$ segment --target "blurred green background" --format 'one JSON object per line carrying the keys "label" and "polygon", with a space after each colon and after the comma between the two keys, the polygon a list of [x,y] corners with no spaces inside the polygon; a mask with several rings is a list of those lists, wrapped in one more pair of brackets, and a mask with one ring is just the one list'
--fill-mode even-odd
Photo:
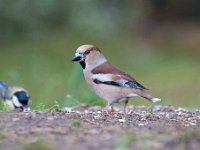
{"label": "blurred green background", "polygon": [[[149,92],[161,98],[162,102],[160,104],[200,108],[200,37],[200,1],[196,0],[191,1],[185,0],[122,0],[62,0],[58,1],[54,0],[0,0],[0,80],[5,80],[11,85],[19,85],[25,87],[30,93],[32,101],[30,107],[34,109],[41,108],[47,108],[57,104],[63,107],[67,107],[84,103],[88,103],[94,105],[105,105],[106,103],[95,95],[86,84],[83,78],[81,67],[76,63],[71,63],[71,57],[79,46],[83,44],[93,44],[100,48],[110,62],[121,68],[133,76],[142,84],[151,90]],[[135,98],[130,102],[135,105],[151,105],[149,102],[140,98]]]}

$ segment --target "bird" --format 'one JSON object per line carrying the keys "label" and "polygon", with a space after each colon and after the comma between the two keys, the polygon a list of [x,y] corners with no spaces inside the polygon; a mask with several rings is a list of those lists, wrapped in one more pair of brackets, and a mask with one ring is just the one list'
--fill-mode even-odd
{"label": "bird", "polygon": [[135,97],[141,97],[146,99],[154,103],[160,101],[161,101],[161,99],[153,96],[148,93],[146,88],[142,85],[134,78],[132,76],[113,65],[107,60],[100,50],[100,49],[95,46],[90,44],[86,44],[78,47],[75,53],[72,57],[71,60],[74,62],[79,62],[83,70],[84,77],[87,83],[91,88],[98,96],[108,102],[107,103],[106,109],[110,106],[112,107],[113,103],[124,102],[124,107],[123,111],[126,112],[126,107],[128,103],[130,98]]}
{"label": "bird", "polygon": [[15,110],[30,111],[29,105],[30,99],[30,97],[28,93],[24,88],[16,86],[9,86],[7,82],[3,81],[0,81],[0,97],[2,98],[4,105],[7,111],[8,110]]}

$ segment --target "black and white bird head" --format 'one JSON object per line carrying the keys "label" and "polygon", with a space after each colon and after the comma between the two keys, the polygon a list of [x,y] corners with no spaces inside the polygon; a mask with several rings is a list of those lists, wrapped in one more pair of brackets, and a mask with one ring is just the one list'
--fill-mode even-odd
{"label": "black and white bird head", "polygon": [[0,81],[0,96],[2,97],[4,104],[8,110],[13,109],[20,109],[24,111],[29,111],[30,109],[29,107],[30,97],[27,91],[24,89],[20,87],[10,86],[5,82],[4,81]]}
{"label": "black and white bird head", "polygon": [[24,111],[28,111],[30,110],[29,105],[30,98],[27,92],[25,91],[16,91],[14,94],[13,92],[12,101],[15,108],[16,109],[20,108],[21,109]]}

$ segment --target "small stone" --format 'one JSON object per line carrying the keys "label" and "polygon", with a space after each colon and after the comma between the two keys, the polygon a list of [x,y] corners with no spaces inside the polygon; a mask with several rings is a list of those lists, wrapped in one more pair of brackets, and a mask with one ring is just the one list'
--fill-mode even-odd
{"label": "small stone", "polygon": [[196,126],[197,124],[192,122],[188,123],[192,126]]}
{"label": "small stone", "polygon": [[85,114],[89,114],[91,112],[87,110],[84,111]]}
{"label": "small stone", "polygon": [[98,115],[99,114],[103,113],[101,111],[97,111]]}
{"label": "small stone", "polygon": [[11,119],[15,122],[15,121],[19,121],[21,119],[17,118],[15,118]]}
{"label": "small stone", "polygon": [[182,113],[180,110],[177,114],[180,116]]}
{"label": "small stone", "polygon": [[123,117],[122,119],[118,119],[119,122],[122,123],[126,122],[126,121]]}
{"label": "small stone", "polygon": [[143,123],[139,123],[138,126],[143,127],[145,125]]}
{"label": "small stone", "polygon": [[95,117],[94,115],[94,119],[99,119],[100,117],[100,115],[96,115]]}

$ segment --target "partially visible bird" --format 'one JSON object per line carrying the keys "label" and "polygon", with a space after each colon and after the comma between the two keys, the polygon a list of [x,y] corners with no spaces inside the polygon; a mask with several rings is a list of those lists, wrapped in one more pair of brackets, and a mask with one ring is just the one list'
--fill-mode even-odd
{"label": "partially visible bird", "polygon": [[125,103],[124,108],[124,113],[126,110],[126,106],[129,100],[129,98],[137,96],[142,97],[152,102],[162,101],[161,100],[161,99],[155,97],[146,92],[146,88],[143,86],[132,77],[128,74],[122,71],[108,62],[107,60],[98,48],[93,45],[81,45],[76,51],[76,52],[72,58],[72,61],[78,61],[82,67],[83,69],[83,73],[86,81],[98,96],[102,98],[108,102],[108,106],[112,106],[113,103],[123,102]]}
{"label": "partially visible bird", "polygon": [[30,97],[28,93],[24,88],[15,86],[9,86],[6,82],[2,81],[0,81],[0,97],[2,97],[4,105],[5,105],[6,110],[9,110],[20,109],[24,111],[29,111],[30,109],[29,107]]}

